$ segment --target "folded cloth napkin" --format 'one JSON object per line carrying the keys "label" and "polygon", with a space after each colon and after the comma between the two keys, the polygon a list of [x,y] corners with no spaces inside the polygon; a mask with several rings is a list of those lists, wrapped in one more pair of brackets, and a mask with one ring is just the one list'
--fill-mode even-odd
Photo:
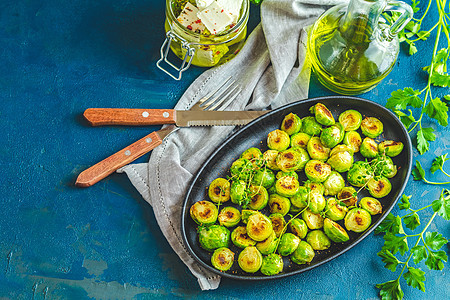
{"label": "folded cloth napkin", "polygon": [[[234,59],[223,65],[210,69],[199,76],[183,95],[175,107],[180,110],[187,110],[202,97],[217,89],[231,75],[242,88],[240,95],[226,110],[261,110],[268,107],[275,108],[294,101],[307,98],[310,72],[309,67],[305,62],[306,50],[306,32],[304,28],[312,24],[319,15],[332,5],[341,3],[346,0],[264,0],[261,6],[261,24],[257,26],[248,38],[244,47]],[[220,282],[220,277],[200,266],[188,252],[181,238],[181,210],[185,194],[192,178],[202,164],[235,128],[218,126],[216,127],[205,127],[183,128],[168,136],[159,147],[153,150],[148,164],[135,164],[124,167],[117,172],[125,172],[146,201],[152,205],[159,226],[173,249],[196,277],[202,290],[217,289]]]}

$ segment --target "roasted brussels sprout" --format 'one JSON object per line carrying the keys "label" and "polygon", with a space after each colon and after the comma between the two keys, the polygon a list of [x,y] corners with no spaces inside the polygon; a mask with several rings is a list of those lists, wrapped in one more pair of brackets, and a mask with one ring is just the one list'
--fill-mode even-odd
{"label": "roasted brussels sprout", "polygon": [[267,276],[272,276],[282,272],[283,268],[283,260],[281,256],[277,254],[273,253],[268,255],[263,258],[262,265],[260,269],[261,273]]}
{"label": "roasted brussels sprout", "polygon": [[291,135],[298,133],[301,129],[302,123],[301,119],[295,114],[291,113],[286,116],[282,122],[281,126],[281,130]]}
{"label": "roasted brussels sprout", "polygon": [[338,153],[343,152],[349,152],[352,156],[354,153],[353,149],[349,146],[344,144],[342,144],[335,146],[330,152],[330,157]]}
{"label": "roasted brussels sprout", "polygon": [[404,146],[402,142],[398,142],[390,140],[385,140],[387,141],[383,141],[378,145],[378,149],[380,153],[385,153],[387,156],[394,157],[398,155],[402,152]]}
{"label": "roasted brussels sprout", "polygon": [[270,215],[269,214],[269,219],[270,219],[272,223],[273,231],[275,232],[276,236],[277,237],[281,236],[281,235],[286,224],[286,222],[283,215],[280,213],[274,213]]}
{"label": "roasted brussels sprout", "polygon": [[289,172],[278,171],[276,175],[276,179],[279,179],[283,177],[288,176],[293,177],[298,180],[298,175],[295,171]]}
{"label": "roasted brussels sprout", "polygon": [[223,178],[216,178],[216,179],[212,181],[209,187],[208,191],[208,195],[211,200],[212,201],[216,203],[222,203],[227,202],[230,198],[230,182],[227,180]]}
{"label": "roasted brussels sprout", "polygon": [[302,218],[305,222],[307,225],[309,229],[313,230],[322,228],[323,226],[324,219],[323,218],[320,214],[316,214],[311,211],[312,210],[306,209],[302,214]]}
{"label": "roasted brussels sprout", "polygon": [[385,176],[387,178],[393,178],[397,173],[397,168],[390,157],[385,155],[380,155],[382,156],[379,156],[374,160],[375,164],[376,174]]}
{"label": "roasted brussels sprout", "polygon": [[330,157],[327,162],[333,169],[339,172],[345,172],[349,170],[352,167],[354,160],[352,153],[353,152],[346,151],[342,151],[340,152],[336,152],[332,155]]}
{"label": "roasted brussels sprout", "polygon": [[291,137],[291,141],[290,146],[294,148],[295,147],[299,147],[305,149],[306,149],[308,141],[310,140],[311,136],[305,133],[301,132],[299,133],[297,133],[292,136]]}
{"label": "roasted brussels sprout", "polygon": [[321,193],[314,192],[310,192],[309,197],[309,203],[308,208],[314,213],[319,213],[324,210],[324,209],[326,205],[326,201],[324,197]]}
{"label": "roasted brussels sprout", "polygon": [[305,167],[305,173],[309,180],[313,181],[314,182],[324,182],[328,177],[331,173],[331,166],[328,164],[318,160],[311,160],[309,161],[308,161]]}
{"label": "roasted brussels sprout", "polygon": [[275,180],[275,174],[270,169],[266,168],[261,168],[263,169],[256,170],[253,175],[252,181],[253,185],[257,186],[261,186],[265,188],[269,188],[274,184]]}
{"label": "roasted brussels sprout", "polygon": [[308,233],[306,237],[306,241],[309,243],[314,250],[324,250],[328,249],[331,245],[331,241],[330,240],[325,233],[321,230],[313,230]]}
{"label": "roasted brussels sprout", "polygon": [[361,187],[365,185],[367,181],[371,178],[371,174],[369,168],[369,163],[362,161],[356,161],[348,171],[347,176],[347,181],[352,185],[357,187]]}
{"label": "roasted brussels sprout", "polygon": [[303,169],[305,164],[309,160],[309,156],[305,149],[299,148],[298,149],[290,148],[279,153],[276,159],[276,163],[280,170],[284,172],[290,172],[295,171],[299,169]]}
{"label": "roasted brussels sprout", "polygon": [[250,201],[248,205],[249,208],[253,210],[260,210],[267,206],[268,200],[269,200],[269,196],[267,190],[262,186],[251,186],[249,190]]}
{"label": "roasted brussels sprout", "polygon": [[327,217],[324,221],[324,232],[328,238],[337,243],[344,242],[345,242],[349,240],[349,238],[348,234],[345,229],[340,226],[339,224],[328,218]]}
{"label": "roasted brussels sprout", "polygon": [[248,236],[245,226],[238,226],[232,231],[231,235],[231,239],[233,243],[236,247],[242,248],[242,249],[247,247],[256,245],[256,241],[255,241]]}
{"label": "roasted brussels sprout", "polygon": [[289,176],[285,176],[278,179],[277,180],[275,184],[275,187],[278,194],[285,197],[290,197],[296,194],[298,191],[300,185],[298,180],[294,177]]}
{"label": "roasted brussels sprout", "polygon": [[348,210],[347,206],[343,205],[340,204],[340,201],[338,201],[334,198],[329,198],[327,201],[326,211],[325,216],[334,221],[338,221],[344,219],[345,216],[348,211]]}
{"label": "roasted brussels sprout", "polygon": [[277,247],[278,243],[278,239],[275,234],[274,231],[268,238],[263,241],[257,243],[256,245],[257,249],[262,253],[260,254],[267,255],[273,253],[274,253]]}
{"label": "roasted brussels sprout", "polygon": [[294,252],[290,257],[293,262],[297,264],[304,264],[308,263],[312,261],[315,255],[315,253],[312,247],[307,242],[303,241],[301,241],[298,246],[296,250]]}
{"label": "roasted brussels sprout", "polygon": [[276,163],[276,158],[278,155],[279,151],[269,149],[263,153],[263,158],[265,162],[267,167],[272,170],[277,171],[279,170],[279,168]]}
{"label": "roasted brussels sprout", "polygon": [[299,208],[291,204],[290,211],[289,211],[290,213],[295,215],[295,214],[299,213],[302,209],[303,208]]}
{"label": "roasted brussels sprout", "polygon": [[244,203],[248,202],[248,195],[246,191],[246,184],[244,181],[240,180],[236,180],[232,182],[230,192],[230,197],[232,202],[236,204],[242,205]]}
{"label": "roasted brussels sprout", "polygon": [[244,224],[247,224],[248,222],[248,218],[252,215],[258,213],[258,211],[251,210],[245,209],[244,208],[241,212],[241,219]]}
{"label": "roasted brussels sprout", "polygon": [[366,117],[361,123],[361,130],[364,135],[371,138],[375,138],[379,136],[383,131],[383,123],[378,119],[374,117]]}
{"label": "roasted brussels sprout", "polygon": [[255,147],[253,147],[246,150],[241,154],[240,158],[249,160],[251,162],[256,161],[254,160],[260,159],[262,158],[262,154],[261,150]]}
{"label": "roasted brussels sprout", "polygon": [[325,190],[323,183],[314,182],[309,180],[305,182],[305,187],[311,192],[315,192],[319,193],[324,194]]}
{"label": "roasted brussels sprout", "polygon": [[292,206],[293,206],[301,210],[302,209],[308,206],[309,193],[309,189],[303,186],[301,186],[296,194],[290,198],[290,199]]}
{"label": "roasted brussels sprout", "polygon": [[345,131],[355,131],[359,128],[361,124],[362,118],[361,114],[358,111],[354,110],[347,110],[340,114],[339,118],[339,122],[343,127]]}
{"label": "roasted brussels sprout", "polygon": [[320,133],[322,129],[322,126],[316,121],[315,117],[311,116],[307,116],[307,117],[302,118],[302,125],[301,132],[303,132],[309,135],[310,136],[318,136]]}
{"label": "roasted brussels sprout", "polygon": [[273,230],[272,224],[269,218],[259,212],[249,215],[246,230],[247,228],[247,233],[251,239],[255,240],[256,241],[262,241],[269,237],[272,234]]}
{"label": "roasted brussels sprout", "polygon": [[335,121],[333,116],[329,110],[325,105],[321,103],[318,103],[314,105],[314,106],[310,108],[310,112],[314,114],[315,116],[316,121],[320,124],[326,126],[334,125]]}
{"label": "roasted brussels sprout", "polygon": [[325,161],[329,156],[331,149],[323,145],[319,137],[312,137],[309,141],[307,145],[307,150],[311,159]]}
{"label": "roasted brussels sprout", "polygon": [[216,205],[211,202],[207,201],[200,201],[193,204],[190,209],[190,215],[193,220],[198,224],[203,225],[210,225],[215,223],[217,219],[218,215],[218,210],[216,206]]}
{"label": "roasted brussels sprout", "polygon": [[240,222],[241,218],[241,214],[238,209],[228,206],[230,207],[224,207],[221,211],[218,216],[219,224],[226,227],[231,227],[235,226]]}
{"label": "roasted brussels sprout", "polygon": [[269,133],[267,139],[267,145],[269,149],[280,151],[286,150],[290,145],[290,139],[289,135],[285,132],[277,129]]}
{"label": "roasted brussels sprout", "polygon": [[345,218],[345,225],[346,229],[351,231],[358,232],[362,232],[366,230],[371,224],[371,216],[369,212],[364,209],[360,208],[354,208],[348,212]]}
{"label": "roasted brussels sprout", "polygon": [[365,137],[360,147],[360,151],[361,155],[367,158],[373,158],[377,156],[378,154],[378,146],[375,140],[371,138],[367,137]]}
{"label": "roasted brussels sprout", "polygon": [[345,181],[342,176],[338,172],[332,171],[330,175],[328,177],[324,182],[323,184],[325,189],[324,194],[327,195],[337,195],[337,193],[345,187]]}
{"label": "roasted brussels sprout", "polygon": [[346,132],[343,140],[344,144],[350,147],[353,151],[353,153],[359,152],[361,144],[362,144],[362,139],[360,135],[357,131],[349,131],[347,132]]}
{"label": "roasted brussels sprout", "polygon": [[320,141],[322,145],[328,148],[332,148],[334,147],[342,140],[343,136],[341,136],[341,130],[337,125],[333,125],[322,130],[321,134],[320,135]]}
{"label": "roasted brussels sprout", "polygon": [[269,196],[269,208],[271,213],[279,213],[283,215],[284,216],[289,212],[291,204],[289,199],[286,197],[282,196],[278,194],[273,194]]}
{"label": "roasted brussels sprout", "polygon": [[304,148],[298,147],[294,147],[296,148],[291,148],[296,151],[300,154],[300,158],[301,162],[297,170],[297,171],[302,170],[303,170],[305,165],[306,165],[307,161],[309,161],[310,158],[308,152]]}
{"label": "roasted brussels sprout", "polygon": [[360,200],[360,207],[366,210],[372,215],[374,215],[382,213],[382,206],[380,202],[376,199],[371,197],[365,197]]}
{"label": "roasted brussels sprout", "polygon": [[390,182],[386,177],[381,176],[377,178],[371,178],[367,184],[367,188],[372,196],[376,198],[381,198],[387,196],[390,192],[392,188],[392,186]]}
{"label": "roasted brussels sprout", "polygon": [[232,267],[234,260],[234,253],[229,249],[225,247],[222,247],[215,250],[211,258],[211,260],[212,266],[221,271],[227,271]]}
{"label": "roasted brussels sprout", "polygon": [[339,128],[340,132],[340,138],[338,142],[339,143],[341,143],[343,140],[345,135],[345,131],[343,126],[338,122],[334,125],[337,126]]}
{"label": "roasted brussels sprout", "polygon": [[291,254],[295,251],[298,246],[300,242],[300,238],[295,235],[291,233],[286,233],[281,236],[277,251],[278,251],[279,254],[283,256],[287,256]]}
{"label": "roasted brussels sprout", "polygon": [[261,253],[258,251],[256,247],[251,246],[246,248],[242,250],[238,257],[238,263],[241,269],[246,272],[249,273],[253,273],[257,272],[260,268],[262,264],[262,260],[263,260]]}
{"label": "roasted brussels sprout", "polygon": [[357,198],[357,191],[352,187],[344,187],[337,195],[337,199],[348,207],[354,206],[356,203],[358,199]]}
{"label": "roasted brussels sprout", "polygon": [[230,231],[226,227],[218,225],[212,225],[210,226],[200,226],[198,229],[198,233],[200,246],[204,249],[208,251],[212,251],[219,248],[224,247],[228,247],[230,240]]}
{"label": "roasted brussels sprout", "polygon": [[290,231],[295,235],[302,239],[305,238],[308,231],[308,228],[304,220],[295,218],[293,219],[291,219],[288,226]]}
{"label": "roasted brussels sprout", "polygon": [[235,177],[239,177],[244,170],[248,170],[252,169],[252,165],[250,161],[246,159],[240,158],[235,161],[232,164],[230,168],[230,170],[231,174]]}

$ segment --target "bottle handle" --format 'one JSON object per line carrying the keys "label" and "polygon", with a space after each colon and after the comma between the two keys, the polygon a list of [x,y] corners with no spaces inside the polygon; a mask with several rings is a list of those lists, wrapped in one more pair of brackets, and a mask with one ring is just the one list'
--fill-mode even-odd
{"label": "bottle handle", "polygon": [[386,11],[391,11],[400,12],[401,14],[399,18],[392,25],[389,30],[389,36],[393,38],[394,37],[406,26],[413,16],[413,11],[411,7],[411,6],[404,2],[400,1],[393,0],[387,2],[387,6],[385,8]]}

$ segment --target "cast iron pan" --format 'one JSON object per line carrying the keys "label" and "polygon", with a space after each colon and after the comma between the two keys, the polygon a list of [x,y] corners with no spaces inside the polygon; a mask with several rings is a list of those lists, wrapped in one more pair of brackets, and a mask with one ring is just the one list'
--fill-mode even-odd
{"label": "cast iron pan", "polygon": [[[331,96],[298,101],[274,110],[248,124],[228,138],[211,156],[200,169],[190,185],[184,202],[182,214],[182,235],[187,248],[195,259],[203,266],[209,270],[225,277],[242,280],[264,280],[284,277],[306,271],[327,262],[344,253],[357,244],[370,234],[390,212],[406,186],[411,169],[412,161],[412,146],[408,133],[400,121],[393,113],[382,106],[370,101],[355,97]],[[207,194],[207,188],[214,179],[220,177],[226,178],[232,163],[239,157],[242,152],[251,147],[258,147],[264,152],[267,148],[266,139],[269,132],[279,128],[284,116],[292,112],[301,117],[310,115],[308,109],[319,101],[328,107],[333,114],[336,120],[340,113],[348,109],[358,110],[363,116],[371,116],[380,119],[384,125],[384,134],[376,140],[389,139],[402,142],[404,146],[402,153],[392,159],[399,169],[396,176],[391,179],[392,187],[390,194],[380,200],[383,206],[383,214],[372,216],[372,225],[363,233],[348,232],[351,239],[344,243],[333,243],[329,249],[322,251],[315,251],[316,255],[310,264],[298,265],[290,261],[289,257],[284,257],[284,271],[274,276],[266,276],[259,272],[252,274],[246,273],[239,268],[237,258],[241,250],[233,245],[229,247],[235,254],[235,261],[232,268],[226,272],[219,271],[212,266],[210,261],[212,253],[201,248],[198,239],[196,230],[198,226],[190,217],[189,210],[193,203],[204,200],[209,200]],[[303,172],[299,172],[299,182],[305,181],[306,177]],[[359,200],[365,196],[370,196],[367,191],[362,191],[358,196]],[[358,152],[355,156],[355,161],[364,159]],[[221,206],[237,206],[229,201]],[[344,222],[338,221],[342,226]]]}

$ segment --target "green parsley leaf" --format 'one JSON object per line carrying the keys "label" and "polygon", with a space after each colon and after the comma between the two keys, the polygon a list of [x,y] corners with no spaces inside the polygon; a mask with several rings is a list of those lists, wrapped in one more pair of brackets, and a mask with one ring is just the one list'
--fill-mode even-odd
{"label": "green parsley leaf", "polygon": [[445,95],[444,98],[445,100],[450,101],[450,95]]}
{"label": "green parsley leaf", "polygon": [[425,177],[425,172],[420,163],[417,159],[416,161],[416,165],[413,170],[412,173],[414,180],[419,181],[424,179]]}
{"label": "green parsley leaf", "polygon": [[404,255],[409,249],[407,242],[407,238],[403,236],[397,236],[389,232],[387,232],[383,238],[384,238],[385,242],[382,248],[382,250],[389,250],[392,254],[396,254],[398,251],[402,255]]}
{"label": "green parsley leaf", "polygon": [[392,109],[394,108],[398,110],[401,109],[405,109],[409,105],[413,107],[418,108],[422,106],[423,102],[418,96],[421,92],[418,90],[414,90],[410,87],[406,87],[406,88],[402,90],[400,89],[391,93],[391,97],[387,101],[386,107]]}
{"label": "green parsley leaf", "polygon": [[[433,73],[431,76],[431,83],[436,86],[442,87],[446,87],[450,86],[450,75],[446,74],[440,74],[437,72],[433,72]],[[410,51],[411,53],[411,50]]]}
{"label": "green parsley leaf", "polygon": [[403,275],[408,285],[425,292],[425,288],[424,284],[425,278],[425,272],[424,272],[418,268],[408,267],[408,271],[405,273]]}
{"label": "green parsley leaf", "polygon": [[446,220],[450,220],[450,196],[444,196],[444,193],[441,193],[440,198],[432,202],[432,207],[434,211],[438,213],[438,215],[442,217]]}
{"label": "green parsley leaf", "polygon": [[408,115],[403,112],[398,110],[394,110],[394,113],[399,117],[401,121],[405,126],[408,130],[412,124],[416,122],[416,121],[411,110],[412,109],[407,110],[409,111],[410,115]]}
{"label": "green parsley leaf", "polygon": [[442,235],[437,232],[426,232],[426,236],[425,241],[429,248],[433,249],[434,250],[438,250],[443,246],[448,243],[448,240],[442,236]]}
{"label": "green parsley leaf", "polygon": [[431,270],[442,270],[444,267],[443,261],[447,262],[448,257],[444,251],[438,251],[436,252],[430,251],[428,257],[428,258],[425,262],[426,266]]}
{"label": "green parsley leaf", "polygon": [[399,216],[395,216],[391,213],[388,214],[388,215],[380,224],[375,230],[374,232],[375,234],[386,233],[391,232],[389,233],[398,234],[404,234],[404,231],[402,226],[401,219]]}
{"label": "green parsley leaf", "polygon": [[436,137],[434,133],[434,129],[430,127],[426,128],[424,128],[420,129],[417,133],[416,140],[417,138],[417,148],[420,154],[422,154],[429,150],[429,145],[428,141],[433,141],[437,138]]}
{"label": "green parsley leaf", "polygon": [[400,262],[389,250],[382,250],[376,254],[382,258],[382,262],[385,263],[385,267],[393,272],[395,272],[397,267]]}
{"label": "green parsley leaf", "polygon": [[[441,126],[447,126],[448,124],[448,108],[446,104],[447,103],[442,102],[440,98],[434,98],[429,102],[425,108],[425,113],[430,117],[437,120]],[[450,75],[449,77],[449,85],[450,83]]]}
{"label": "green parsley leaf", "polygon": [[421,261],[427,258],[427,251],[426,247],[422,245],[419,245],[412,248],[411,251],[413,254],[413,260],[415,264],[417,264]]}
{"label": "green parsley leaf", "polygon": [[411,56],[417,53],[418,51],[417,47],[416,47],[414,42],[410,42],[408,43],[409,45],[409,50],[408,52],[410,56],[411,54]]}
{"label": "green parsley leaf", "polygon": [[383,300],[393,300],[402,299],[404,295],[399,283],[399,279],[395,280],[394,280],[379,284],[376,285],[377,288],[380,289],[380,295],[382,299]]}
{"label": "green parsley leaf", "polygon": [[433,174],[437,171],[443,168],[444,163],[448,160],[450,159],[448,158],[447,157],[447,153],[443,155],[441,155],[439,156],[434,159],[432,165],[430,169],[431,173],[433,173]]}
{"label": "green parsley leaf", "polygon": [[414,213],[404,218],[404,222],[406,227],[412,230],[413,230],[419,226],[420,224],[420,219],[418,214],[416,213]]}
{"label": "green parsley leaf", "polygon": [[400,200],[400,203],[398,205],[401,210],[406,210],[410,208],[410,203],[409,199],[413,196],[409,196],[403,195],[402,196]]}

